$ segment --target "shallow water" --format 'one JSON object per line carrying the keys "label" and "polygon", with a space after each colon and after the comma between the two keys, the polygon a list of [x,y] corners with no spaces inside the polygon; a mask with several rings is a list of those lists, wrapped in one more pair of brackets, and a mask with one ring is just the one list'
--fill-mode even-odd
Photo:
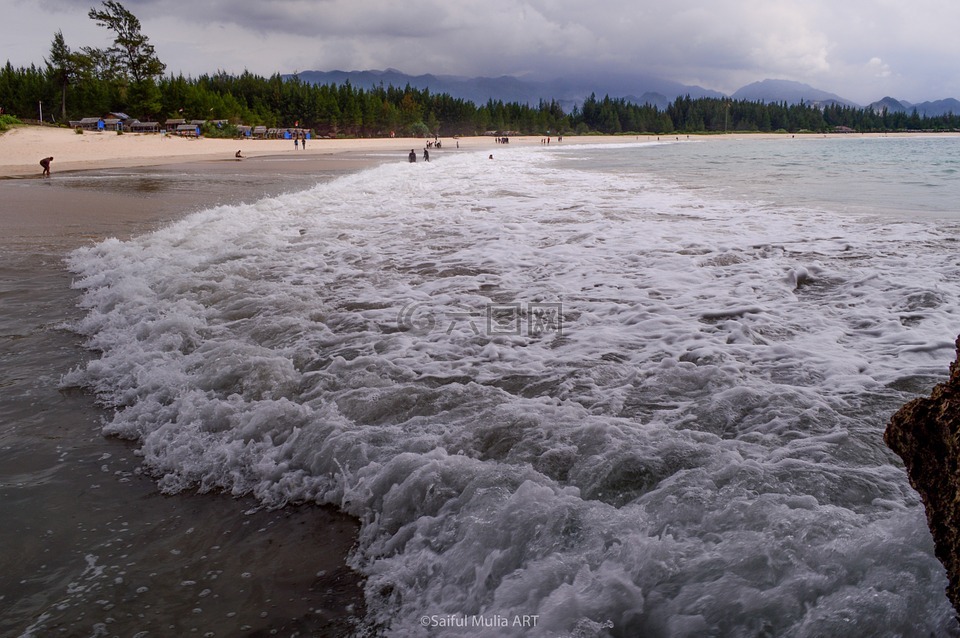
{"label": "shallow water", "polygon": [[949,137],[850,137],[824,139],[805,135],[788,139],[738,139],[716,144],[709,142],[674,143],[635,149],[611,160],[601,157],[590,159],[602,171],[623,170],[628,173],[637,169],[681,184],[684,188],[734,199],[765,203],[780,207],[809,207],[853,214],[885,214],[897,219],[956,219],[958,189],[956,178],[960,165],[960,139]]}
{"label": "shallow water", "polygon": [[352,564],[366,575],[367,626],[391,635],[804,636],[957,634],[921,506],[897,458],[882,445],[882,430],[894,409],[945,376],[957,327],[959,219],[940,190],[953,188],[945,177],[922,199],[907,179],[890,192],[880,187],[903,165],[950,163],[953,141],[896,148],[859,143],[782,140],[774,144],[661,144],[502,150],[493,163],[481,155],[462,155],[427,164],[391,164],[279,197],[207,210],[130,241],[109,241],[76,251],[70,258],[86,315],[73,326],[101,356],[66,377],[65,387],[86,386],[117,410],[104,433],[130,440],[164,492],[222,490],[274,504],[331,503],[363,521]]}
{"label": "shallow water", "polygon": [[[62,260],[68,251],[106,236],[126,237],[147,232],[206,203],[259,197],[265,187],[255,174],[241,183],[219,184],[215,170],[189,190],[171,180],[175,167],[53,176],[50,180],[0,181],[2,260],[0,266],[0,515],[0,631],[3,636],[232,635],[272,630],[310,634],[349,631],[351,615],[363,615],[356,576],[343,566],[343,554],[353,542],[356,526],[345,516],[311,506],[265,512],[254,500],[186,494],[172,497],[160,494],[154,481],[143,475],[133,446],[101,435],[104,411],[95,407],[89,393],[59,387],[62,374],[90,359],[76,335],[64,326],[83,317]],[[266,188],[298,189],[331,176],[300,176],[299,184],[274,178]],[[135,184],[159,178],[164,188],[147,192]]]}

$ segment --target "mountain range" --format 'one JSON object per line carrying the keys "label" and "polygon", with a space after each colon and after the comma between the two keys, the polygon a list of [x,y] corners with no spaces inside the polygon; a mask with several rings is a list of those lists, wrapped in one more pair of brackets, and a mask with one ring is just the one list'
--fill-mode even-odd
{"label": "mountain range", "polygon": [[354,86],[367,90],[379,86],[403,87],[407,85],[419,89],[428,89],[434,93],[442,93],[483,105],[490,99],[536,105],[541,100],[556,100],[567,113],[594,93],[601,98],[605,95],[620,97],[639,104],[648,103],[664,108],[678,96],[689,95],[693,98],[706,97],[723,97],[722,93],[697,86],[692,86],[645,75],[628,75],[610,74],[593,76],[589,79],[577,78],[540,79],[528,76],[468,77],[445,75],[409,75],[395,69],[354,71],[303,71],[296,74],[302,81],[315,84],[342,84],[348,81]]}
{"label": "mountain range", "polygon": [[915,109],[920,116],[932,116],[943,115],[949,113],[960,114],[960,101],[954,98],[950,98],[933,101],[926,101],[921,103],[915,104],[885,96],[884,98],[876,102],[870,104],[869,108],[879,112],[886,110],[890,112],[901,112],[912,113]]}
{"label": "mountain range", "polygon": [[886,111],[912,113],[915,109],[920,116],[937,116],[949,113],[960,114],[960,101],[950,98],[913,104],[903,100],[898,100],[888,96],[864,106],[854,103],[835,94],[820,90],[801,83],[781,80],[765,80],[745,86],[733,93],[732,98],[753,101],[799,103],[800,101],[823,105],[837,104],[861,108],[868,108],[878,112]]}
{"label": "mountain range", "polygon": [[487,100],[536,104],[541,100],[556,100],[567,113],[591,95],[621,98],[636,104],[650,104],[663,110],[678,97],[689,95],[693,99],[705,97],[794,104],[802,102],[824,105],[837,104],[877,110],[900,111],[911,113],[915,110],[922,116],[938,116],[949,112],[960,113],[960,101],[951,98],[915,104],[887,97],[867,105],[861,105],[832,93],[793,81],[768,79],[744,86],[728,96],[723,93],[694,85],[688,85],[643,74],[597,74],[584,79],[576,77],[545,79],[528,76],[468,77],[448,75],[409,75],[395,69],[355,71],[305,71],[295,74],[302,81],[314,84],[343,84],[349,81],[353,86],[367,90],[380,86],[411,87],[442,93],[483,105]]}

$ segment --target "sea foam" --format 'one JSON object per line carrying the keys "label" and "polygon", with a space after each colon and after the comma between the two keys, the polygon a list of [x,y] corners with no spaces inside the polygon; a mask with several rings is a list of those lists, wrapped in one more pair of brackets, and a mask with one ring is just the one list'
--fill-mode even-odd
{"label": "sea foam", "polygon": [[888,415],[899,403],[943,374],[952,345],[960,280],[949,228],[929,223],[865,218],[709,197],[645,175],[625,160],[609,172],[590,168],[597,153],[631,153],[631,145],[618,149],[498,150],[496,161],[468,153],[429,163],[385,165],[292,195],[205,211],[128,242],[112,240],[76,251],[69,260],[88,315],[75,327],[101,355],[63,380],[90,388],[114,411],[103,432],[138,442],[144,465],[165,491],[217,490],[254,495],[269,506],[308,502],[333,503],[363,522],[352,564],[367,576],[368,625],[394,635],[548,636],[915,635],[957,631],[918,499],[880,437]]}

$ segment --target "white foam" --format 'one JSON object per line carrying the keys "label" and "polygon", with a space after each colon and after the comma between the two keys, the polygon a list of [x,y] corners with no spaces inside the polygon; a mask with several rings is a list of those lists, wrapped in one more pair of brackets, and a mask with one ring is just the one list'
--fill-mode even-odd
{"label": "white foam", "polygon": [[[353,564],[367,575],[368,621],[398,635],[426,635],[421,616],[458,614],[488,618],[538,614],[538,627],[447,628],[450,635],[702,635],[706,628],[723,635],[878,633],[941,633],[955,627],[918,500],[880,437],[888,415],[908,394],[892,388],[944,373],[951,354],[959,281],[950,237],[956,230],[927,223],[880,221],[710,199],[637,174],[589,172],[552,165],[557,153],[503,148],[495,161],[465,153],[435,163],[386,165],[293,195],[203,212],[131,242],[107,241],[70,257],[89,314],[77,327],[103,355],[64,381],[93,388],[116,412],[104,432],[139,441],[143,460],[165,490],[212,489],[255,495],[269,505],[308,501],[334,503],[364,522]],[[544,304],[562,304],[562,332],[530,333]],[[515,306],[520,312],[517,334],[489,329],[510,325]]]}

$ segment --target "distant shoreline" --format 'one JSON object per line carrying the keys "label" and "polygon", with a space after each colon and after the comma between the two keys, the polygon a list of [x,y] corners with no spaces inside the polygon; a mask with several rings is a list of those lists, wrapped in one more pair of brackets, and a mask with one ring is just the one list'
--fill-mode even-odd
{"label": "distant shoreline", "polygon": [[[91,132],[78,135],[72,129],[32,126],[22,126],[0,135],[0,178],[40,177],[39,159],[53,155],[52,174],[72,171],[153,166],[204,161],[236,161],[235,154],[239,149],[246,160],[270,156],[315,158],[339,156],[339,160],[354,153],[396,153],[398,161],[403,161],[411,148],[420,153],[428,140],[421,138],[366,138],[309,140],[306,149],[295,149],[291,140],[266,140],[203,138],[195,139],[156,134]],[[715,141],[771,139],[813,139],[838,138],[960,136],[960,133],[737,133],[706,134],[586,135],[581,136],[565,135],[562,144],[596,144],[682,140]],[[441,139],[442,147],[437,154],[453,151],[488,151],[500,147],[491,135]],[[510,138],[512,146],[541,146],[544,136],[515,136]],[[551,144],[557,143],[557,137],[551,137]]]}

